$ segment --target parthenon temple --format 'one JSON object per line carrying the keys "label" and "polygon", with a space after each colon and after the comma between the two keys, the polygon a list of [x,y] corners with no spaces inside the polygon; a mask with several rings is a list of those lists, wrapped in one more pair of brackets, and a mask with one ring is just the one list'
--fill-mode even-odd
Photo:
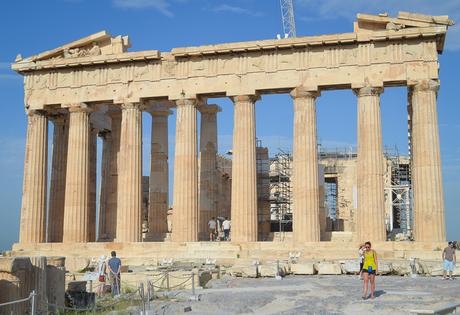
{"label": "parthenon temple", "polygon": [[[102,31],[54,49],[26,58],[18,55],[12,68],[24,77],[25,107],[28,120],[19,242],[13,246],[16,251],[37,248],[79,248],[79,243],[103,243],[118,249],[123,244],[143,242],[143,247],[207,240],[207,220],[219,215],[217,118],[225,113],[211,99],[229,97],[234,105],[234,121],[229,194],[229,215],[232,221],[231,244],[261,243],[257,191],[255,107],[261,96],[268,94],[290,94],[294,111],[293,129],[292,174],[292,237],[287,242],[291,248],[321,241],[319,169],[316,116],[316,103],[322,91],[352,89],[356,97],[357,115],[357,133],[357,197],[356,222],[352,231],[353,241],[386,242],[384,187],[384,159],[380,105],[380,97],[386,90],[401,86],[407,86],[407,105],[410,140],[410,163],[414,242],[439,243],[446,239],[437,109],[437,94],[440,86],[438,54],[442,53],[447,30],[454,23],[445,16],[430,16],[401,12],[398,16],[358,14],[353,31],[349,33],[175,48],[166,53],[157,50],[129,51],[131,45],[128,36],[113,36]],[[151,141],[147,223],[143,234],[142,162],[142,141]],[[151,139],[142,139],[142,112],[152,115]],[[174,143],[168,140],[168,115],[176,113]],[[171,205],[169,201],[169,161],[174,160]],[[97,137],[102,140],[101,170],[97,170]],[[53,123],[52,144],[48,143],[48,124]],[[167,212],[172,207],[172,227],[167,225]],[[169,146],[174,146],[174,157],[168,156]],[[51,162],[50,179],[47,175],[49,158]],[[48,148],[52,145],[52,156],[48,157]]]}

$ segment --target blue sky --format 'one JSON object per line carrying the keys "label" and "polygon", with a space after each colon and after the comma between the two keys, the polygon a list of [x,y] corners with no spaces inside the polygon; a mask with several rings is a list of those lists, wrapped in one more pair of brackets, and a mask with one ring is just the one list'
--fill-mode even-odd
{"label": "blue sky", "polygon": [[[175,47],[275,38],[282,30],[279,0],[236,0],[232,1],[210,0],[33,0],[13,1],[3,1],[0,5],[0,105],[0,250],[9,248],[18,238],[19,216],[21,198],[26,120],[23,101],[23,82],[20,76],[9,70],[9,65],[19,52],[26,57],[61,45],[101,30],[107,30],[113,35],[129,35],[132,43],[131,51],[155,49],[168,51]],[[458,96],[458,72],[460,68],[460,27],[454,26],[449,30],[444,53],[440,57],[441,88],[438,99],[438,108],[448,239],[460,239],[460,126]],[[387,12],[393,16],[399,11],[409,11],[437,15],[447,15],[460,23],[460,1],[454,0],[433,1],[415,0],[396,1],[340,0],[294,0],[296,23],[298,36],[348,32],[352,32],[356,13],[376,13]],[[324,147],[347,147],[356,145],[356,99],[351,91],[327,91],[318,100],[318,138]],[[257,135],[273,154],[279,148],[290,149],[292,140],[292,101],[288,95],[263,96],[256,106],[257,123]],[[407,133],[406,88],[387,88],[381,99],[383,140],[385,146],[397,146],[401,153],[407,153]],[[223,112],[219,114],[218,125],[220,152],[224,152],[231,148],[232,120],[232,105],[228,99],[219,99],[215,102],[222,106]],[[148,158],[150,131],[150,116],[144,115],[144,175],[149,173]],[[171,157],[173,156],[174,124],[175,116],[170,117]]]}

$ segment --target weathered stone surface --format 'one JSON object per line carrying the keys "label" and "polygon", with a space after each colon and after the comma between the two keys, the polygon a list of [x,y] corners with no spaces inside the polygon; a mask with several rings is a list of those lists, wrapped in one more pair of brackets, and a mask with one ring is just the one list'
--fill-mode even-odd
{"label": "weathered stone surface", "polygon": [[[32,265],[30,259],[27,257],[0,257],[0,303],[3,303],[28,297],[31,290],[31,283],[30,279],[32,271]],[[28,309],[28,305],[25,302],[13,305],[5,306],[0,309],[1,314],[25,314]]]}
{"label": "weathered stone surface", "polygon": [[[277,270],[278,268],[276,263],[272,263],[268,264],[263,264],[259,266],[259,275],[262,277],[275,277],[277,274]],[[289,269],[287,265],[283,263],[280,263],[279,266],[278,276],[284,276],[288,273]]]}
{"label": "weathered stone surface", "polygon": [[393,272],[393,267],[391,262],[381,261],[379,261],[378,264],[378,269],[379,273],[384,275],[389,274]]}
{"label": "weathered stone surface", "polygon": [[242,277],[255,278],[259,276],[259,271],[258,266],[254,265],[234,265],[226,270],[226,273],[230,274],[232,276],[238,277]]}
{"label": "weathered stone surface", "polygon": [[86,258],[87,257],[73,256],[68,256],[70,257],[66,257],[66,261],[65,266],[67,271],[72,272],[79,272],[84,270],[89,267],[90,263],[90,259]]}
{"label": "weathered stone surface", "polygon": [[307,262],[303,262],[305,263],[301,263],[291,264],[290,269],[291,273],[295,275],[312,275],[317,273],[317,271],[313,262],[309,263]]}
{"label": "weathered stone surface", "polygon": [[344,274],[358,274],[360,271],[360,265],[359,261],[355,260],[349,260],[341,262],[341,267]]}
{"label": "weathered stone surface", "polygon": [[393,261],[392,263],[393,273],[397,274],[398,275],[408,275],[412,272],[411,271],[410,261]]}
{"label": "weathered stone surface", "polygon": [[47,280],[47,293],[48,303],[53,304],[53,306],[50,306],[50,311],[56,311],[64,306],[65,298],[65,257],[47,257],[47,268],[46,272]]}
{"label": "weathered stone surface", "polygon": [[318,271],[318,274],[323,275],[337,275],[342,274],[342,272],[341,265],[338,263],[334,263],[322,262],[315,265]]}

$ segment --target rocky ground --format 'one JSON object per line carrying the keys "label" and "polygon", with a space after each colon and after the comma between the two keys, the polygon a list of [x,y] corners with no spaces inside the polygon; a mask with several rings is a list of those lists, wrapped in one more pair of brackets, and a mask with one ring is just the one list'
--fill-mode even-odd
{"label": "rocky ground", "polygon": [[208,288],[196,291],[200,301],[187,301],[191,291],[171,292],[169,299],[157,300],[151,304],[152,309],[148,314],[218,314],[222,315],[231,314],[377,314],[408,314],[411,309],[433,309],[460,302],[460,278],[449,282],[438,277],[421,277],[415,278],[395,276],[377,276],[377,290],[375,299],[362,300],[362,282],[355,276],[288,276],[279,281],[273,278],[260,278],[254,279],[226,277],[219,280],[211,280],[208,284]]}

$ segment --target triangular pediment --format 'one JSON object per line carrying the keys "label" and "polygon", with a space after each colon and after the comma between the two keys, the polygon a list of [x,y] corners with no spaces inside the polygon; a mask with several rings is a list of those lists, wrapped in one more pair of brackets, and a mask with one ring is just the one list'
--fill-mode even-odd
{"label": "triangular pediment", "polygon": [[115,54],[126,52],[130,45],[129,40],[127,36],[121,36],[113,37],[106,31],[101,31],[96,33],[74,41],[59,47],[30,57],[23,61],[31,61],[31,62],[55,59],[61,59],[85,57]]}

